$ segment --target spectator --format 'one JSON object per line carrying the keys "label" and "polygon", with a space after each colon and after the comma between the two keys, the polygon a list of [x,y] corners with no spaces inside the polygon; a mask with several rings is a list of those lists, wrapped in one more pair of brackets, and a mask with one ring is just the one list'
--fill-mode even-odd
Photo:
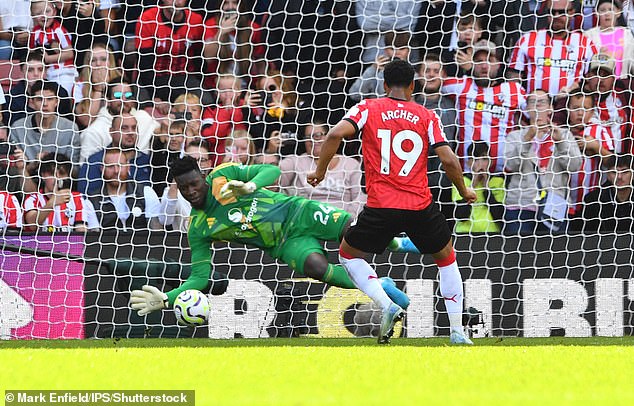
{"label": "spectator", "polygon": [[19,201],[16,194],[11,193],[12,190],[15,190],[11,183],[16,177],[15,172],[11,166],[15,166],[15,158],[12,154],[11,147],[8,141],[8,128],[2,123],[0,123],[0,233],[9,228],[22,228],[22,212]]}
{"label": "spectator", "polygon": [[81,69],[87,53],[95,42],[107,43],[109,38],[106,32],[106,23],[98,10],[99,5],[106,2],[99,0],[54,0],[56,7],[59,11],[59,17],[63,28],[71,34],[72,43],[76,54],[73,63]]}
{"label": "spectator", "polygon": [[135,96],[135,90],[124,78],[116,78],[108,83],[106,98],[106,106],[101,108],[97,117],[90,126],[85,129],[81,135],[81,160],[83,162],[96,152],[102,149],[112,141],[110,137],[109,130],[112,126],[113,122],[113,117],[124,113],[131,114],[135,117],[139,131],[137,148],[143,152],[149,152],[155,130],[159,127],[159,123],[155,120],[148,113],[141,109],[137,109],[137,102]]}
{"label": "spectator", "polygon": [[[108,148],[116,147],[122,150],[128,159],[129,164],[128,166],[130,173],[126,178],[132,180],[140,185],[146,185],[150,183],[151,172],[150,157],[138,149],[137,145],[138,139],[137,122],[135,116],[125,112],[114,117],[110,131],[110,138],[112,141]],[[103,161],[103,156],[106,149],[105,148],[91,155],[81,167],[80,172],[78,186],[78,190],[90,197],[100,192],[102,188],[101,175],[101,168]]]}
{"label": "spectator", "polygon": [[27,229],[34,230],[39,229],[50,232],[57,231],[71,231],[84,232],[88,230],[93,230],[99,228],[92,204],[78,192],[71,190],[72,183],[70,176],[72,165],[68,157],[60,154],[46,153],[41,158],[38,171],[39,183],[38,191],[29,195],[24,202],[24,225]]}
{"label": "spectator", "polygon": [[171,181],[168,177],[169,168],[174,160],[183,156],[185,147],[186,137],[185,133],[186,127],[186,121],[183,119],[175,119],[170,121],[166,128],[167,132],[165,135],[161,134],[155,135],[152,150],[151,158],[152,176],[152,185],[157,195],[161,195],[165,189]]}
{"label": "spectator", "polygon": [[451,46],[453,36],[446,34],[455,32],[456,18],[458,15],[458,1],[433,0],[422,2],[414,35],[422,53],[432,53],[440,55]]}
{"label": "spectator", "polygon": [[22,0],[6,0],[0,3],[0,60],[20,59],[18,54],[26,51],[29,38],[29,33],[32,22],[30,10],[30,2]]}
{"label": "spectator", "polygon": [[141,15],[136,28],[136,47],[139,52],[138,67],[139,71],[138,82],[141,86],[150,88],[154,91],[153,98],[166,102],[172,102],[179,94],[184,93],[187,89],[200,88],[199,72],[202,52],[202,41],[204,33],[203,19],[200,15],[191,11],[187,6],[188,0],[160,0],[159,5],[145,10]]}
{"label": "spectator", "polygon": [[209,144],[211,151],[214,156],[212,166],[216,166],[222,162],[224,157],[226,139],[234,130],[246,130],[247,127],[240,97],[241,88],[239,79],[233,75],[222,75],[218,78],[217,87],[218,96],[216,106],[203,109],[200,134]]}
{"label": "spectator", "polygon": [[586,31],[585,33],[599,49],[601,53],[611,56],[614,60],[615,64],[613,74],[618,78],[626,79],[629,74],[634,73],[634,36],[630,30],[624,26],[624,22],[621,17],[622,11],[622,5],[620,1],[616,0],[598,0],[596,7],[596,14],[598,18],[598,25]]}
{"label": "spectator", "polygon": [[264,31],[260,25],[250,19],[250,13],[243,9],[247,2],[238,0],[223,0],[220,5],[218,13],[211,17],[205,22],[204,45],[203,53],[206,63],[205,70],[209,79],[205,82],[205,86],[213,86],[218,74],[234,74],[241,77],[251,75],[257,76],[263,74],[265,70],[265,59]]}
{"label": "spectator", "polygon": [[121,69],[117,67],[115,59],[113,54],[105,43],[95,43],[85,55],[83,62],[82,68],[79,75],[79,79],[74,89],[74,93],[76,121],[82,130],[88,127],[97,117],[100,111],[106,105],[106,90],[109,83],[122,75]]}
{"label": "spectator", "polygon": [[385,36],[385,42],[384,53],[379,54],[375,62],[363,72],[362,76],[355,81],[349,91],[350,98],[357,103],[363,99],[381,97],[385,95],[385,91],[383,87],[383,69],[385,65],[393,59],[396,58],[408,61],[410,56],[410,41],[411,35],[407,32],[396,32],[390,31]]}
{"label": "spectator", "polygon": [[196,93],[187,92],[177,97],[173,104],[171,111],[174,113],[182,114],[186,121],[187,121],[186,134],[189,139],[201,136],[202,118],[203,109],[200,98]]}
{"label": "spectator", "polygon": [[616,79],[615,72],[615,61],[610,56],[603,54],[598,54],[593,56],[586,78],[583,85],[583,90],[588,93],[596,93],[598,96],[598,117],[602,126],[606,129],[614,144],[616,153],[624,153],[632,151],[632,143],[629,124],[631,115],[631,92],[623,88],[621,81]]}
{"label": "spectator", "polygon": [[608,167],[608,180],[600,187],[585,195],[584,202],[579,217],[575,223],[577,229],[587,232],[613,233],[634,231],[634,207],[633,182],[634,162],[631,154],[616,155],[616,159],[610,159],[611,163]]}
{"label": "spectator", "polygon": [[[0,122],[0,189],[12,193],[17,197],[19,201],[22,201],[22,194],[24,191],[24,183],[25,179],[30,177],[26,171],[26,161],[24,160],[23,151],[9,142],[9,129],[5,124]],[[34,185],[30,185],[29,192],[35,190]]]}
{"label": "spectator", "polygon": [[520,20],[516,25],[519,29],[521,33],[525,33],[543,28],[550,24],[546,21],[546,16],[541,12],[544,4],[543,0],[521,0],[520,5],[516,8],[518,16]]}
{"label": "spectator", "polygon": [[626,23],[626,25],[633,33],[634,31],[634,2],[630,1],[629,1],[624,4],[623,5],[623,17],[622,17]]}
{"label": "spectator", "polygon": [[[519,27],[523,23],[529,26],[531,25],[530,5],[528,16],[522,14],[524,3],[530,3],[530,0],[509,0],[505,1],[491,0],[462,0],[461,5],[461,13],[466,13],[474,15],[481,20],[481,25],[483,32],[487,33],[488,37],[485,37],[501,46],[501,59],[506,61],[510,55],[507,55],[519,38],[521,34]],[[529,20],[525,22],[522,20]]]}
{"label": "spectator", "polygon": [[614,145],[606,129],[597,119],[597,100],[595,94],[585,94],[581,89],[574,89],[568,100],[568,125],[570,130],[575,138],[583,157],[583,164],[581,170],[573,174],[571,179],[572,199],[575,213],[579,210],[585,195],[600,185],[600,168],[602,159],[612,154],[614,150]]}
{"label": "spectator", "polygon": [[[529,95],[527,102],[529,121],[528,125],[508,134],[505,152],[505,169],[507,180],[506,204],[504,234],[532,235],[536,231],[547,231],[548,227],[538,216],[539,209],[536,200],[543,191],[558,195],[561,201],[567,202],[562,218],[564,218],[571,200],[571,195],[569,185],[571,174],[581,169],[583,160],[577,143],[572,133],[565,128],[557,126],[553,121],[553,108],[551,98],[545,90],[536,90]],[[563,224],[558,224],[557,231],[562,229]]]}
{"label": "spectator", "polygon": [[[424,58],[418,69],[418,82],[421,88],[421,93],[416,95],[415,101],[430,110],[434,111],[440,118],[447,141],[455,145],[456,138],[456,111],[454,102],[447,96],[441,95],[440,91],[443,81],[446,77],[446,73],[438,55],[429,53]],[[441,175],[442,171],[440,169],[441,164],[440,159],[431,148],[429,152],[427,171],[429,186],[435,201],[451,201],[450,197],[440,195],[445,191],[451,190],[451,183],[447,177]]]}
{"label": "spectator", "polygon": [[159,229],[158,217],[159,211],[159,199],[150,186],[144,186],[129,179],[129,161],[127,152],[116,147],[109,147],[104,153],[101,168],[100,184],[103,185],[100,193],[91,197],[91,201],[96,210],[98,221],[103,229],[115,229],[123,231],[134,230]]}
{"label": "spectator", "polygon": [[236,162],[245,165],[252,165],[256,154],[255,145],[252,140],[250,134],[245,130],[237,130],[233,132],[232,136],[227,139],[225,162]]}
{"label": "spectator", "polygon": [[57,93],[58,86],[48,81],[38,81],[31,87],[28,104],[34,112],[28,113],[25,117],[14,122],[10,129],[10,141],[18,146],[27,160],[32,161],[39,159],[43,153],[50,152],[62,154],[70,158],[74,165],[79,163],[80,141],[79,133],[75,124],[69,120],[59,116],[57,109],[59,102],[59,97]]}
{"label": "spectator", "polygon": [[254,158],[253,163],[256,164],[262,164],[279,165],[280,161],[280,159],[279,154],[258,153]]}
{"label": "spectator", "polygon": [[360,27],[363,33],[363,46],[362,63],[371,63],[375,61],[380,53],[380,49],[385,45],[382,41],[382,34],[391,31],[413,32],[416,25],[416,17],[421,7],[421,1],[413,0],[397,0],[386,2],[382,2],[370,0],[358,0],[354,2],[358,26]]}
{"label": "spectator", "polygon": [[453,77],[461,77],[471,73],[473,66],[472,60],[474,47],[479,41],[483,39],[483,23],[482,18],[470,13],[465,13],[460,16],[456,25],[455,34],[450,46],[440,54],[442,58],[448,76]]}
{"label": "spectator", "polygon": [[300,156],[291,156],[283,158],[279,164],[282,174],[279,179],[279,185],[282,192],[291,195],[296,195],[328,203],[345,210],[354,215],[359,213],[366,199],[362,192],[361,185],[362,173],[360,163],[355,159],[337,154],[333,158],[329,167],[329,175],[322,183],[315,187],[307,183],[307,175],[314,170],[329,128],[324,122],[315,121],[304,129],[304,144],[307,152]]}
{"label": "spectator", "polygon": [[5,190],[0,190],[0,233],[4,233],[5,230],[10,229],[18,229],[22,228],[22,211],[18,199],[12,194]]}
{"label": "spectator", "polygon": [[508,77],[514,80],[521,80],[524,74],[527,83],[526,90],[531,92],[537,89],[547,90],[552,97],[557,97],[571,89],[581,78],[587,68],[587,64],[598,51],[590,39],[580,32],[571,32],[569,28],[569,20],[575,13],[573,1],[561,0],[548,0],[547,7],[548,13],[549,29],[543,29],[527,33],[520,38],[512,54],[509,66]]}
{"label": "spectator", "polygon": [[[6,96],[6,107],[3,112],[4,122],[11,126],[16,121],[26,116],[26,114],[34,111],[27,102],[27,97],[33,85],[38,81],[45,80],[46,76],[46,67],[43,61],[44,56],[42,52],[38,50],[31,50],[20,64],[20,68],[24,79],[14,85]],[[56,93],[59,97],[58,111],[60,116],[72,120],[72,116],[73,108],[71,99],[65,89],[55,82],[52,82],[57,89]]]}
{"label": "spectator", "polygon": [[[99,14],[105,26],[105,32],[109,40],[109,44],[114,50],[119,51],[122,49],[122,39],[118,37],[122,33],[122,28],[120,25],[120,20],[118,17],[118,13],[121,8],[120,0],[100,0],[98,8],[99,10]],[[127,6],[127,2],[123,4]]]}
{"label": "spectator", "polygon": [[487,143],[482,141],[474,141],[469,147],[467,152],[468,156],[467,162],[471,169],[470,173],[464,174],[464,181],[466,186],[473,188],[478,198],[473,204],[467,204],[453,185],[452,189],[452,200],[457,203],[454,214],[456,221],[455,233],[499,233],[501,230],[505,198],[504,177],[490,173],[491,164],[489,154],[489,147]]}
{"label": "spectator", "polygon": [[467,173],[470,169],[466,162],[467,155],[465,153],[472,141],[484,141],[489,144],[492,167],[491,172],[502,172],[504,165],[504,145],[506,135],[513,130],[517,123],[519,112],[525,107],[525,93],[518,82],[506,82],[498,77],[500,62],[497,57],[495,45],[489,41],[483,40],[475,45],[473,51],[473,77],[467,77],[446,79],[441,89],[441,93],[449,95],[454,98],[458,116],[457,154],[463,163],[464,169]]}
{"label": "spectator", "polygon": [[[179,230],[182,232],[187,232],[191,209],[191,205],[179,192],[175,182],[170,182],[169,187],[164,190],[161,200],[159,223],[174,230]],[[212,158],[207,141],[202,140],[198,140],[188,144],[185,149],[185,155],[191,156],[192,158],[196,159],[202,172],[206,174],[214,168],[211,166]]]}
{"label": "spectator", "polygon": [[78,73],[76,69],[74,61],[75,55],[70,33],[65,29],[57,19],[58,12],[57,8],[52,0],[37,0],[31,3],[31,11],[33,18],[33,27],[30,35],[29,44],[29,49],[39,48],[43,50],[44,54],[43,60],[47,67],[47,79],[58,83],[71,95],[72,91]]}
{"label": "spectator", "polygon": [[295,90],[295,78],[282,74],[278,71],[270,71],[267,75],[260,77],[256,82],[256,92],[247,92],[243,109],[243,117],[247,117],[249,125],[248,131],[252,136],[258,152],[263,152],[267,154],[280,154],[284,156],[291,154],[300,154],[304,153],[303,144],[297,143],[298,100]]}

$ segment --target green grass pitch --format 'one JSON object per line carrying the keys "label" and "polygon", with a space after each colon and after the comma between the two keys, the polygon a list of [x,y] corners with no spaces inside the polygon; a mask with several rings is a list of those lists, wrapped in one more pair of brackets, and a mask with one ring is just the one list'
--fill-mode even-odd
{"label": "green grass pitch", "polygon": [[501,405],[505,404],[548,405],[629,405],[634,404],[634,337],[577,339],[571,338],[530,339],[526,338],[479,339],[474,347],[450,347],[446,338],[420,339],[395,338],[390,346],[379,346],[371,339],[288,339],[232,340],[176,339],[52,341],[0,341],[0,394],[9,389],[85,390],[152,389],[195,389],[197,405],[367,405]]}

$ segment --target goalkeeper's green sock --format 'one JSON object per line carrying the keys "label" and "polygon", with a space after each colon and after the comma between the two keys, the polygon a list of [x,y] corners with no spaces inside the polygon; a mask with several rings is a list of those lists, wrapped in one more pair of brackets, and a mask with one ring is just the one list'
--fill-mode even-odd
{"label": "goalkeeper's green sock", "polygon": [[346,289],[356,289],[356,286],[350,278],[346,270],[340,265],[328,264],[328,268],[324,276],[323,281],[324,282],[334,286]]}

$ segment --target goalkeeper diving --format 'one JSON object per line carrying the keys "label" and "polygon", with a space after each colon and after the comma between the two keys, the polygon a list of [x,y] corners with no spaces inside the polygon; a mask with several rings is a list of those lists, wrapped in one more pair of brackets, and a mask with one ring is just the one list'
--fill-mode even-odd
{"label": "goalkeeper diving", "polygon": [[[140,316],[172,306],[177,296],[185,290],[192,289],[206,292],[212,282],[212,262],[211,244],[215,241],[235,242],[262,249],[270,256],[287,264],[299,275],[304,275],[331,285],[347,289],[356,289],[355,285],[341,265],[328,263],[321,241],[340,241],[352,222],[352,214],[328,204],[296,196],[290,196],[264,189],[276,182],[282,171],[275,165],[243,165],[228,163],[218,165],[205,179],[195,159],[186,156],[173,162],[171,173],[181,194],[192,206],[188,234],[188,239],[191,252],[191,274],[184,283],[177,288],[165,293],[153,286],[145,285],[142,289],[131,291],[131,306]],[[405,310],[409,304],[409,299],[405,293],[398,289],[391,278],[381,278],[381,285],[391,300]],[[408,252],[409,238],[396,238],[390,249]]]}

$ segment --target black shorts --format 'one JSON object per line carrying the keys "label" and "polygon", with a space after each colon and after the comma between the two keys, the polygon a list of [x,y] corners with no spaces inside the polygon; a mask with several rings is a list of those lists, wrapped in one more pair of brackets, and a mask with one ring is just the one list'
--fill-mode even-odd
{"label": "black shorts", "polygon": [[370,253],[381,254],[393,238],[404,232],[408,235],[420,252],[424,254],[432,254],[441,251],[451,239],[451,232],[445,218],[436,205],[434,203],[422,210],[382,209],[365,207],[358,217],[356,224],[350,227],[345,236],[347,243],[354,248]]}

